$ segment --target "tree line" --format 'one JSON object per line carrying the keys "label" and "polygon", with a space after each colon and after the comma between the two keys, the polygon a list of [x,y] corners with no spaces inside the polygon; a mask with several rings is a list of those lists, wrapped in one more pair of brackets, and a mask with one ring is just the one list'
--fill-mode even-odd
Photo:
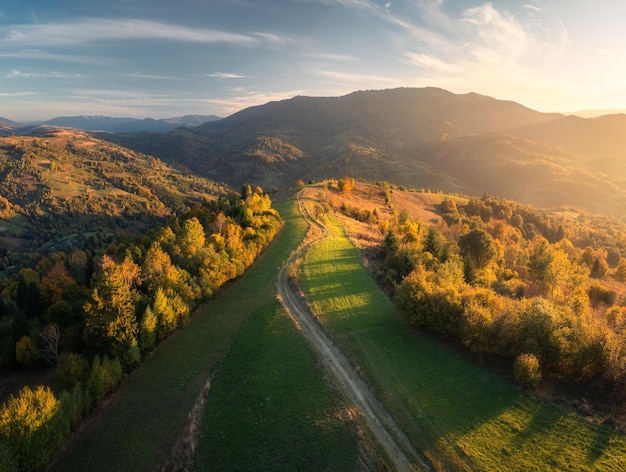
{"label": "tree line", "polygon": [[[379,262],[378,279],[390,290],[403,317],[410,326],[460,343],[476,355],[497,357],[509,361],[517,383],[531,388],[539,384],[543,376],[557,382],[569,392],[581,392],[599,408],[609,408],[614,420],[623,413],[626,402],[626,309],[625,303],[626,261],[624,254],[625,233],[612,228],[607,231],[584,222],[554,219],[541,210],[484,195],[459,205],[453,198],[445,198],[440,206],[444,221],[431,225],[410,218],[407,212],[396,214],[393,223],[388,226],[378,254]],[[609,246],[592,247],[587,243],[602,241]]]}
{"label": "tree line", "polygon": [[55,366],[55,389],[44,386],[33,389],[26,387],[6,401],[0,411],[0,470],[36,470],[61,445],[68,434],[122,379],[123,373],[133,368],[172,331],[184,325],[196,305],[214,295],[225,282],[241,275],[273,238],[280,227],[281,219],[262,189],[245,185],[240,194],[224,197],[198,205],[182,216],[171,218],[168,224],[147,234],[112,243],[101,250],[76,250],[42,256],[34,268],[22,268],[15,277],[3,280],[0,286],[0,369],[29,369],[47,364]]}

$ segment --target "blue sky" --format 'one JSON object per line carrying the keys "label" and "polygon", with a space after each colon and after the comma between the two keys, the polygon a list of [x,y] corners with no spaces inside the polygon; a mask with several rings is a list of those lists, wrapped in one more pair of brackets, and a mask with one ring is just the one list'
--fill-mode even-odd
{"label": "blue sky", "polygon": [[415,0],[80,0],[4,0],[0,5],[0,116],[19,121],[48,119],[55,116],[80,114],[163,118],[185,114],[215,114],[223,117],[246,107],[297,95],[338,96],[357,90],[435,86],[459,93],[473,92],[515,101],[540,111],[565,111],[626,108],[626,29],[622,24],[626,14],[626,2],[619,0],[529,0],[525,1]]}

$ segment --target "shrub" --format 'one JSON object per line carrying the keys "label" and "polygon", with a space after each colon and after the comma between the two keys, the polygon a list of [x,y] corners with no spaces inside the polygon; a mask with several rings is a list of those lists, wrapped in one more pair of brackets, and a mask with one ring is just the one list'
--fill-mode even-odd
{"label": "shrub", "polygon": [[77,428],[84,415],[89,412],[91,405],[90,399],[81,382],[76,382],[71,391],[63,391],[60,397],[61,406],[63,418],[67,425],[74,429]]}
{"label": "shrub", "polygon": [[62,388],[68,391],[72,389],[77,382],[83,382],[87,380],[89,373],[89,363],[82,355],[65,351],[60,357],[55,371],[57,380]]}
{"label": "shrub", "polygon": [[93,360],[89,381],[89,385],[88,389],[96,405],[100,403],[104,397],[114,389],[120,381],[122,376],[122,369],[120,361],[116,359],[112,360],[105,356],[101,361],[98,355]]}
{"label": "shrub", "polygon": [[37,351],[36,345],[32,339],[27,336],[23,336],[16,344],[16,360],[22,365],[26,367],[30,367],[34,365],[36,361]]}
{"label": "shrub", "polygon": [[525,388],[533,388],[537,386],[541,380],[541,375],[542,377],[539,361],[535,355],[526,353],[518,355],[514,363],[514,381]]}

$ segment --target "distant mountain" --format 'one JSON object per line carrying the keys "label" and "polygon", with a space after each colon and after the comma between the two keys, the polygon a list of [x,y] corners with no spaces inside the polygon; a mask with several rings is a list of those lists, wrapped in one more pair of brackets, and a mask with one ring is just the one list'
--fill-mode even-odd
{"label": "distant mountain", "polygon": [[20,126],[19,124],[8,119],[1,117],[0,118],[0,136],[13,134]]}
{"label": "distant mountain", "polygon": [[588,119],[535,111],[516,103],[475,94],[454,94],[438,88],[402,89],[356,92],[340,97],[298,97],[249,108],[223,119],[193,128],[158,134],[117,134],[108,138],[123,145],[186,167],[202,175],[237,187],[245,182],[269,188],[294,184],[298,180],[318,180],[346,175],[376,181],[384,180],[413,188],[428,187],[446,191],[481,195],[487,193],[538,205],[579,205],[595,212],[626,213],[626,164],[616,164],[626,143],[626,121],[619,116]]}
{"label": "distant mountain", "polygon": [[99,139],[80,131],[55,128],[41,128],[37,135],[0,137],[0,229],[3,245],[12,249],[44,247],[53,250],[57,245],[70,244],[79,239],[118,232],[143,232],[152,227],[163,224],[166,219],[208,199],[223,195],[226,191],[222,185],[171,167],[154,158]]}
{"label": "distant mountain", "polygon": [[626,109],[594,109],[590,110],[582,110],[574,112],[562,113],[565,115],[571,115],[580,117],[585,118],[594,118],[607,115],[626,114]]}
{"label": "distant mountain", "polygon": [[594,165],[602,165],[601,158],[617,159],[622,160],[626,155],[626,114],[616,114],[590,118],[583,118],[576,116],[564,116],[544,124],[528,126],[509,131],[513,134],[540,142],[547,142],[555,144],[565,149],[591,158]]}
{"label": "distant mountain", "polygon": [[40,123],[40,125],[44,125],[71,128],[88,131],[123,132],[161,132],[170,131],[178,127],[195,127],[207,122],[218,120],[221,118],[214,115],[205,116],[203,115],[186,115],[182,117],[178,117],[163,119],[156,119],[148,118],[144,119],[126,118],[119,118],[104,116],[82,116],[73,116],[57,117],[47,121]]}

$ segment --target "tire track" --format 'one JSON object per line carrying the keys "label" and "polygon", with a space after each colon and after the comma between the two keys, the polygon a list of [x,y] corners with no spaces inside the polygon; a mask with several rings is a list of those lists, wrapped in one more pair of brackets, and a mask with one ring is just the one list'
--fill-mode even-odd
{"label": "tire track", "polygon": [[309,247],[326,237],[329,233],[326,227],[311,217],[307,210],[303,200],[303,190],[297,196],[298,209],[310,225],[320,229],[320,235],[297,250],[285,261],[278,274],[278,293],[286,310],[309,342],[348,400],[356,406],[364,418],[369,429],[385,451],[395,470],[410,472],[417,470],[432,471],[431,467],[423,456],[413,445],[385,408],[377,399],[367,384],[361,377],[350,361],[341,351],[308,308],[307,304],[295,286],[290,282],[287,267],[305,254]]}

